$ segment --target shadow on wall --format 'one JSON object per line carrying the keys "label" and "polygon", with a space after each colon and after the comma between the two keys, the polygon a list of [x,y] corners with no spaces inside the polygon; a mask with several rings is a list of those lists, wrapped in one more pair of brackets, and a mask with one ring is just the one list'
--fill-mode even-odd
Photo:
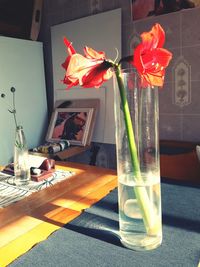
{"label": "shadow on wall", "polygon": [[88,164],[97,166],[116,170],[117,167],[116,162],[116,152],[115,145],[113,144],[106,144],[96,143],[92,143],[91,145],[91,149],[83,153],[72,157],[66,160],[72,162],[76,162],[84,164]]}
{"label": "shadow on wall", "polygon": [[96,164],[94,165],[106,168],[115,169],[116,169],[116,149],[115,145],[109,144],[100,144],[99,146],[100,148],[98,154],[97,153]]}

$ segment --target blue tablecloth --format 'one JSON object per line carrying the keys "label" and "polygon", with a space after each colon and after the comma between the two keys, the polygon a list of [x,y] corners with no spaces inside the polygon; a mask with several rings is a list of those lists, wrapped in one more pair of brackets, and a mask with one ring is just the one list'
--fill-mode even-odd
{"label": "blue tablecloth", "polygon": [[125,267],[145,267],[157,267],[161,266],[166,267],[170,266],[191,267],[197,267],[200,257],[200,188],[196,187],[172,184],[166,183],[162,183],[162,199],[163,221],[163,242],[161,246],[154,250],[142,252],[136,252],[123,247],[120,242],[118,234],[118,219],[117,190],[114,190],[103,199],[90,208],[86,210],[78,217],[64,227],[55,232],[46,240],[40,243],[9,265],[10,266],[30,267],[35,266],[40,267],[44,266],[73,267],[98,267],[102,266]]}

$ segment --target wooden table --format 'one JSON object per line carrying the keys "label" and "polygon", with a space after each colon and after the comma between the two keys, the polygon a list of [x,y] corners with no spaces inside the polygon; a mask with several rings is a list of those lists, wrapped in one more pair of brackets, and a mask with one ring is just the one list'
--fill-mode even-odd
{"label": "wooden table", "polygon": [[58,169],[70,170],[76,173],[72,177],[62,182],[58,183],[53,186],[32,194],[29,196],[5,208],[0,209],[0,267],[5,266],[24,253],[37,243],[45,239],[54,231],[58,229],[71,220],[80,215],[83,210],[89,207],[109,193],[113,189],[117,186],[117,180],[116,171],[82,164],[57,162],[56,167]]}

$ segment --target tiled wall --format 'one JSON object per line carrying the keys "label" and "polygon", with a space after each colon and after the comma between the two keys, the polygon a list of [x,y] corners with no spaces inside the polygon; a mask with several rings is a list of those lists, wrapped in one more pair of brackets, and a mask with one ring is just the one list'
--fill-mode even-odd
{"label": "tiled wall", "polygon": [[137,32],[145,31],[147,25],[151,26],[154,23],[159,22],[165,30],[166,34],[166,43],[165,47],[173,52],[173,59],[170,65],[167,69],[164,88],[160,92],[160,139],[192,141],[196,142],[200,141],[200,129],[199,125],[200,119],[200,71],[199,67],[200,61],[200,32],[199,28],[200,18],[200,8],[195,8],[181,11],[147,19],[142,21],[139,21],[134,24]]}
{"label": "tiled wall", "polygon": [[[46,82],[48,90],[49,110],[51,111],[53,107],[53,89],[51,59],[51,49],[50,26],[76,19],[98,13],[118,8],[122,8],[122,55],[125,56],[130,54],[134,46],[139,40],[139,35],[144,31],[148,31],[156,22],[160,23],[165,30],[166,34],[166,40],[165,47],[173,53],[173,59],[170,65],[167,69],[164,88],[160,90],[160,139],[176,140],[193,141],[198,142],[200,139],[200,129],[199,125],[200,119],[200,32],[200,9],[198,8],[184,10],[174,13],[158,16],[150,17],[133,22],[131,19],[131,0],[44,0],[42,27],[39,39],[44,42],[45,61],[46,69]],[[115,151],[115,146],[106,144],[96,144],[100,149],[97,158],[97,164],[106,167],[115,168],[116,164]],[[81,161],[81,156],[76,160]]]}

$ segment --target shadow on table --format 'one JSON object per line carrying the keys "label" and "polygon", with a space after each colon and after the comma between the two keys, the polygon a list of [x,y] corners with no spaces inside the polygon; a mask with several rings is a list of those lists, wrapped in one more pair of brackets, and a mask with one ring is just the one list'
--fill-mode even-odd
{"label": "shadow on table", "polygon": [[193,220],[191,219],[187,219],[182,217],[172,216],[174,215],[163,214],[163,223],[164,225],[168,225],[173,227],[180,228],[190,231],[198,233],[200,233],[200,221]]}
{"label": "shadow on table", "polygon": [[118,220],[107,218],[99,215],[93,214],[90,213],[85,211],[83,214],[71,222],[65,225],[64,228],[83,234],[112,244],[118,246],[123,247],[120,241],[119,231],[119,224]]}
{"label": "shadow on table", "polygon": [[185,187],[200,188],[200,184],[198,183],[191,182],[187,181],[177,180],[170,178],[165,177],[161,177],[161,181],[162,183],[171,184],[177,185]]}

